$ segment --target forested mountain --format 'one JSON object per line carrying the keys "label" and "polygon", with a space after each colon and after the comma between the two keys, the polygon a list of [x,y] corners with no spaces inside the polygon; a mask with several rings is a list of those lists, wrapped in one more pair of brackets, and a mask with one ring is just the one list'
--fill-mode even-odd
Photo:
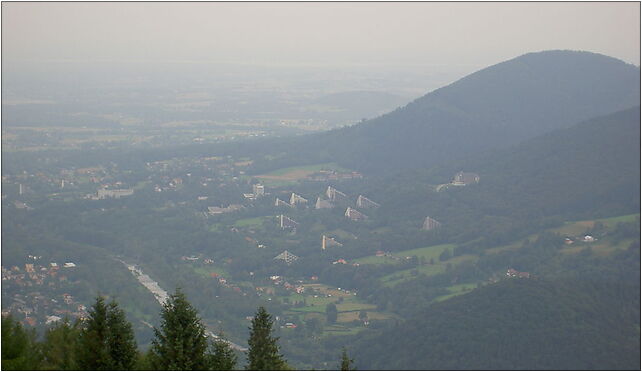
{"label": "forested mountain", "polygon": [[365,171],[376,171],[431,166],[448,159],[457,158],[484,150],[503,147],[554,129],[564,128],[583,120],[632,107],[640,102],[639,87],[640,69],[613,58],[593,53],[569,51],[547,51],[527,54],[476,72],[452,84],[434,91],[393,112],[353,126],[283,142],[279,145],[280,157],[256,163],[255,169],[260,170],[272,166],[308,162],[336,161],[343,165]]}
{"label": "forested mountain", "polygon": [[488,158],[468,162],[467,167],[488,175],[480,185],[480,193],[492,193],[499,199],[512,201],[514,209],[539,210],[542,215],[570,214],[587,218],[602,215],[613,215],[637,212],[640,208],[640,106],[631,109],[592,119],[569,128],[551,132],[505,151],[501,151]]}
{"label": "forested mountain", "polygon": [[[502,150],[491,151],[484,155],[470,156],[465,160],[448,162],[430,169],[408,170],[384,177],[374,178],[354,187],[383,204],[377,214],[382,216],[381,227],[404,229],[408,221],[421,221],[428,215],[442,222],[441,234],[444,240],[461,243],[474,241],[477,248],[489,247],[495,244],[503,244],[519,234],[563,221],[597,218],[636,213],[640,211],[640,107],[631,109],[579,123],[569,128],[557,130]],[[480,174],[479,183],[464,187],[446,186],[459,170]],[[440,183],[447,187],[434,191]],[[411,237],[409,232],[404,236]]]}
{"label": "forested mountain", "polygon": [[391,327],[360,338],[354,348],[359,369],[404,370],[596,370],[640,369],[639,298],[632,294],[639,293],[639,282],[629,281],[564,280],[512,279],[483,287],[472,292],[435,305],[397,327]]}

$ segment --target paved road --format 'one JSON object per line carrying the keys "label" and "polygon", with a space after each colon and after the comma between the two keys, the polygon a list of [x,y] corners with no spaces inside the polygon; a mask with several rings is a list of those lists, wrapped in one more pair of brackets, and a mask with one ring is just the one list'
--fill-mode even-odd
{"label": "paved road", "polygon": [[[160,287],[158,283],[142,272],[141,268],[135,265],[130,264],[122,260],[118,259],[117,260],[125,265],[141,284],[147,288],[161,305],[164,305],[169,296],[165,290]],[[225,340],[232,348],[243,352],[247,351],[247,348],[243,347],[228,340]],[[216,335],[212,330],[206,329],[206,334],[211,337],[217,340],[221,339],[220,336]]]}

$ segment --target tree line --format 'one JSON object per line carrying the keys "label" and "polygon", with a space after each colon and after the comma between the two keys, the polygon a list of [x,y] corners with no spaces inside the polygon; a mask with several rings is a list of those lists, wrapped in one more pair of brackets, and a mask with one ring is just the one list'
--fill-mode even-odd
{"label": "tree line", "polygon": [[[161,311],[161,323],[159,328],[155,328],[151,348],[144,353],[138,349],[131,324],[116,301],[106,302],[104,297],[98,296],[86,319],[73,322],[66,318],[45,331],[44,340],[38,340],[34,329],[26,329],[10,315],[2,318],[2,369],[7,370],[234,370],[239,368],[238,356],[228,341],[221,336],[213,340],[208,340],[205,327],[195,308],[190,304],[182,291],[178,289],[168,298]],[[246,370],[293,370],[281,353],[277,337],[273,336],[273,317],[261,305],[252,319],[248,344]],[[344,348],[338,367],[342,370],[353,370],[353,360],[349,359]]]}

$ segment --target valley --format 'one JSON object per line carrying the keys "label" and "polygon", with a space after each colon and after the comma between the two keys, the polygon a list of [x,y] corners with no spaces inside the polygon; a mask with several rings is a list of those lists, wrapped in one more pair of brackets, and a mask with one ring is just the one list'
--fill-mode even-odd
{"label": "valley", "polygon": [[[602,55],[556,51],[529,54],[475,73],[382,116],[343,128],[301,135],[302,127],[287,133],[227,130],[221,138],[211,126],[196,133],[190,124],[166,127],[147,142],[125,127],[121,138],[112,132],[42,129],[42,136],[29,139],[39,128],[3,130],[2,215],[2,311],[42,333],[56,315],[83,319],[98,294],[120,302],[143,350],[150,347],[162,304],[177,288],[183,291],[212,335],[224,333],[236,350],[245,350],[253,314],[260,305],[274,316],[274,328],[286,359],[298,369],[330,369],[343,347],[348,347],[360,369],[372,369],[533,368],[580,365],[601,368],[634,366],[639,355],[639,298],[629,295],[639,289],[640,263],[640,121],[638,68]],[[554,81],[566,70],[564,91],[553,93],[573,98],[560,104],[542,82],[531,87],[524,66],[542,73],[542,81]],[[533,102],[516,110],[504,91],[522,93]],[[616,83],[605,85],[596,69],[607,69]],[[526,341],[520,344],[515,332],[523,321]],[[394,350],[399,359],[391,364],[384,349]],[[545,357],[527,357],[529,349],[540,350]],[[476,92],[487,85],[494,88],[483,97]],[[603,96],[610,96],[588,110],[586,106]],[[586,92],[587,83],[603,88]],[[503,73],[516,79],[495,79]],[[591,353],[592,348],[604,349],[604,354]],[[560,68],[544,75],[552,64]]]}

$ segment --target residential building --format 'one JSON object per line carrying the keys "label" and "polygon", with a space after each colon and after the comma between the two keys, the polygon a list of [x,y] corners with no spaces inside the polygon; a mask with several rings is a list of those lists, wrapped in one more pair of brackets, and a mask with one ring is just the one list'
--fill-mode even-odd
{"label": "residential building", "polygon": [[286,250],[280,254],[275,257],[274,256],[274,260],[282,260],[288,264],[288,265],[295,261],[300,257],[297,256],[292,254]]}
{"label": "residential building", "polygon": [[375,208],[380,206],[381,205],[369,199],[362,195],[359,195],[356,202],[356,206],[362,208]]}
{"label": "residential building", "polygon": [[288,228],[295,229],[299,226],[299,223],[288,217],[283,215],[280,215],[280,229],[284,229]]}
{"label": "residential building", "polygon": [[284,201],[279,199],[280,198],[276,198],[274,206],[279,207],[284,206],[288,207],[292,207],[294,206]]}
{"label": "residential building", "polygon": [[348,218],[353,221],[359,221],[367,219],[368,217],[362,213],[350,207],[348,207],[344,215]]}
{"label": "residential building", "polygon": [[292,193],[290,199],[290,205],[294,206],[298,204],[305,204],[309,201],[308,200],[299,195],[295,194],[297,193]]}
{"label": "residential building", "polygon": [[334,207],[334,206],[330,201],[322,199],[319,196],[315,204],[315,209],[329,209]]}
{"label": "residential building", "polygon": [[423,223],[422,230],[426,230],[429,231],[441,227],[441,223],[438,221],[427,216],[424,221]]}
{"label": "residential building", "polygon": [[459,186],[463,186],[479,182],[480,178],[478,174],[474,173],[459,171],[454,177],[453,182],[452,180],[452,185]]}
{"label": "residential building", "polygon": [[260,184],[255,184],[251,187],[253,187],[253,192],[254,196],[258,198],[258,197],[266,195],[265,194],[265,189],[264,185]]}
{"label": "residential building", "polygon": [[118,189],[110,190],[104,189],[100,189],[98,190],[97,191],[97,195],[98,199],[113,198],[119,198],[121,197],[133,195],[134,191],[133,189]]}
{"label": "residential building", "polygon": [[208,213],[211,215],[227,213],[233,212],[241,209],[244,207],[241,205],[236,204],[232,204],[227,207],[223,208],[224,207],[208,207]]}
{"label": "residential building", "polygon": [[344,245],[341,243],[337,242],[334,238],[323,235],[322,238],[322,242],[321,246],[322,250],[325,250],[327,247],[336,246],[342,247]]}
{"label": "residential building", "polygon": [[332,201],[347,200],[348,198],[346,194],[330,186],[329,185],[326,191],[326,195],[330,201]]}

